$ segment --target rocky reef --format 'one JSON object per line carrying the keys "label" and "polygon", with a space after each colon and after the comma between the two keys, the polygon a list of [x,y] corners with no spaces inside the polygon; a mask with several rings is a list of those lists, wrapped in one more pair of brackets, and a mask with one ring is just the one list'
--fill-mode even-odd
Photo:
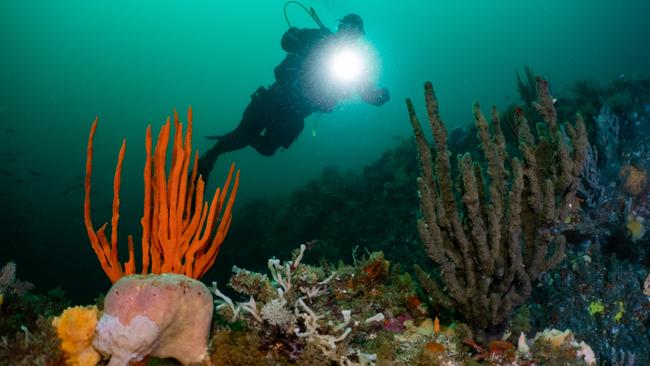
{"label": "rocky reef", "polygon": [[[430,145],[410,106],[416,141],[402,140],[360,172],[345,172],[332,168],[286,197],[255,199],[238,207],[232,214],[232,225],[215,269],[204,278],[218,278],[210,290],[215,304],[206,303],[213,313],[208,342],[196,341],[200,356],[181,361],[148,351],[122,358],[138,365],[177,365],[203,358],[202,365],[646,365],[650,362],[650,238],[647,227],[650,217],[648,172],[650,160],[650,81],[618,79],[605,87],[591,81],[580,81],[562,95],[530,71],[518,80],[522,103],[491,112],[487,119],[477,104],[473,108],[475,124],[446,131],[430,85],[424,90],[435,144]],[[98,322],[107,312],[103,296],[88,306],[71,307],[60,289],[42,293],[16,276],[16,264],[8,263],[0,273],[0,365],[107,365],[111,361],[93,346]],[[173,287],[184,296],[193,296],[192,286],[180,284]],[[144,314],[150,311],[145,300],[137,306]],[[138,278],[129,270],[115,278]],[[158,301],[168,310],[179,304]],[[200,277],[205,271],[188,271]],[[170,267],[185,263],[173,260]],[[119,264],[116,254],[109,259]]]}

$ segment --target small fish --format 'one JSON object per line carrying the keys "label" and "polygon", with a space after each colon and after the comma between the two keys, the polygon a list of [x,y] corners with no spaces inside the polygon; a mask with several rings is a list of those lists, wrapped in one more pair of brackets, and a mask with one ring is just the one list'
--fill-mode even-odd
{"label": "small fish", "polygon": [[13,176],[13,173],[9,171],[5,170],[0,170],[0,174],[1,173],[4,175],[10,177],[8,176]]}
{"label": "small fish", "polygon": [[16,179],[15,179],[11,182],[15,184],[20,184],[24,182],[24,179],[20,178]]}
{"label": "small fish", "polygon": [[43,175],[43,173],[39,171],[36,171],[30,170],[29,173],[31,175],[34,177],[38,177]]}
{"label": "small fish", "polygon": [[2,161],[11,162],[15,162],[17,159],[17,157],[13,156],[9,157],[4,157],[1,159]]}

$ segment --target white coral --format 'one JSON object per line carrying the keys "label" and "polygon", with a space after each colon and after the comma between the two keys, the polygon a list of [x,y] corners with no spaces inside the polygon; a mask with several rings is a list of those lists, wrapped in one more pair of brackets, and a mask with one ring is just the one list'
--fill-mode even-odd
{"label": "white coral", "polygon": [[[329,284],[336,276],[335,272],[325,279],[313,284],[318,278],[317,274],[298,270],[306,248],[305,244],[301,245],[300,249],[291,262],[282,262],[278,259],[273,258],[268,261],[268,268],[277,290],[277,297],[263,304],[258,312],[255,300],[252,295],[248,303],[236,303],[219,291],[213,282],[213,293],[221,300],[217,300],[217,310],[225,308],[230,310],[233,315],[231,322],[246,314],[251,316],[259,323],[265,321],[272,325],[282,327],[308,342],[317,346],[326,358],[344,366],[374,366],[376,359],[376,354],[366,354],[357,349],[342,345],[352,331],[352,327],[361,323],[352,321],[352,311],[341,309],[342,321],[337,324],[332,322],[321,328],[321,323],[326,316],[318,313],[304,302],[306,298],[311,305],[313,300],[329,292]],[[381,321],[384,315],[380,313],[367,319],[366,323]],[[297,319],[301,319],[301,327],[297,326]]]}
{"label": "white coral", "polygon": [[263,319],[267,321],[272,325],[283,327],[287,327],[291,325],[295,322],[295,316],[287,309],[285,300],[274,299],[264,305],[261,310],[261,315]]}

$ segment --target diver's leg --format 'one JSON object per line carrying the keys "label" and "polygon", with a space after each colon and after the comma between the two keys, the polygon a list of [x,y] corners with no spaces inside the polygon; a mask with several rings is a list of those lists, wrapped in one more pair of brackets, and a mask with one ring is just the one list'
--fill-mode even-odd
{"label": "diver's leg", "polygon": [[304,127],[304,119],[297,117],[293,117],[281,122],[285,125],[274,124],[266,130],[264,135],[258,135],[251,139],[250,145],[260,153],[265,156],[272,156],[281,147],[288,149],[302,131]]}
{"label": "diver's leg", "polygon": [[232,151],[238,150],[248,146],[255,137],[260,135],[264,129],[266,121],[264,116],[267,115],[269,90],[263,87],[259,87],[251,96],[251,100],[243,113],[241,121],[235,130],[225,135],[218,137],[216,143],[204,155],[200,157],[197,168],[198,174],[202,175],[204,181],[207,182],[210,173],[219,155]]}
{"label": "diver's leg", "polygon": [[278,142],[287,150],[293,142],[294,142],[304,129],[304,117],[300,116],[293,115],[286,121],[286,125],[284,127],[280,132],[280,136],[278,138]]}
{"label": "diver's leg", "polygon": [[258,135],[250,141],[250,146],[254,148],[259,153],[264,156],[270,156],[274,155],[277,150],[281,145],[274,139],[267,135]]}
{"label": "diver's leg", "polygon": [[256,136],[251,140],[250,145],[254,148],[261,154],[265,156],[272,156],[281,147],[287,150],[300,134],[304,127],[304,117],[285,111],[280,111],[276,110],[274,114],[279,114],[282,119],[276,121],[277,115],[270,119],[272,122],[263,135]]}
{"label": "diver's leg", "polygon": [[199,158],[197,170],[198,174],[202,176],[204,181],[207,182],[210,173],[219,155],[232,151],[241,149],[248,145],[248,139],[241,130],[238,128],[233,131],[223,136],[219,137],[217,141],[204,155]]}

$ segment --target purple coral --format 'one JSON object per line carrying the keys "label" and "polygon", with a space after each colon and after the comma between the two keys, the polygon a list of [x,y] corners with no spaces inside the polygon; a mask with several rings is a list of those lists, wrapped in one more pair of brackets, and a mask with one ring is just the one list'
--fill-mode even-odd
{"label": "purple coral", "polygon": [[15,281],[16,266],[14,262],[9,262],[5,264],[0,273],[0,290],[10,287]]}
{"label": "purple coral", "polygon": [[390,318],[384,322],[384,327],[385,329],[394,333],[401,333],[405,331],[405,327],[404,323],[409,320],[413,320],[411,316],[407,314],[402,314],[395,318]]}

